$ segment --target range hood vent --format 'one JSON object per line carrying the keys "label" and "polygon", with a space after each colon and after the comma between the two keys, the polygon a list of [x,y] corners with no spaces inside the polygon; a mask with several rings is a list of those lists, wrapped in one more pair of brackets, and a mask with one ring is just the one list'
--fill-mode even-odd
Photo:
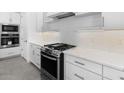
{"label": "range hood vent", "polygon": [[75,13],[73,12],[62,12],[57,14],[54,16],[50,16],[54,19],[61,19],[73,16],[75,16]]}

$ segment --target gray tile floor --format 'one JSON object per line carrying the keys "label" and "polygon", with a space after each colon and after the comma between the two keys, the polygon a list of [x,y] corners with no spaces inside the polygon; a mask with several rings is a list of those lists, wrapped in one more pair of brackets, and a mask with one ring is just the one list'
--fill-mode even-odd
{"label": "gray tile floor", "polygon": [[5,60],[0,61],[0,80],[46,80],[49,79],[45,76],[43,75],[39,75],[41,74],[38,68],[36,68],[33,64],[29,63],[28,63],[21,57],[14,57],[16,58],[12,58]]}

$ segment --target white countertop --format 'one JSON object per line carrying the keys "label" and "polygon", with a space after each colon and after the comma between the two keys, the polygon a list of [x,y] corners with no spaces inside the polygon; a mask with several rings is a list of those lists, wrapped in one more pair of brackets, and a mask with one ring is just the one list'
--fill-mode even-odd
{"label": "white countertop", "polygon": [[77,57],[84,58],[88,60],[90,60],[99,64],[101,64],[107,66],[112,67],[119,70],[124,71],[124,55],[122,54],[114,53],[100,50],[96,49],[84,48],[80,47],[76,47],[76,48],[71,49],[63,52],[66,54],[71,55]]}
{"label": "white countertop", "polygon": [[50,42],[52,41],[29,41],[29,43],[32,43],[40,46],[44,46],[44,45],[56,43],[55,41]]}

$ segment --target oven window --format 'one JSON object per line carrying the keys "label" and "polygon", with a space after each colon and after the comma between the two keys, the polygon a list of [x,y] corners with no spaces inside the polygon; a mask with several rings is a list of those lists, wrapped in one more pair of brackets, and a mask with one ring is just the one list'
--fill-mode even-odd
{"label": "oven window", "polygon": [[13,45],[19,44],[19,37],[15,37],[17,38],[1,38],[1,45],[9,45],[9,43],[10,41],[12,46]]}
{"label": "oven window", "polygon": [[[42,68],[47,71],[47,72],[53,76],[57,79],[57,63],[58,65],[57,58],[53,56],[51,56],[45,53],[41,53],[41,68]],[[52,60],[55,59],[57,60]],[[51,59],[49,58],[53,58]]]}

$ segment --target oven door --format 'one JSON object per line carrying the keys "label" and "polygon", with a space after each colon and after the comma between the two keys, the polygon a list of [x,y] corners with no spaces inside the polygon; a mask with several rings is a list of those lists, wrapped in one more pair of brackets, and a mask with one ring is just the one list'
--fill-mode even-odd
{"label": "oven door", "polygon": [[59,71],[58,66],[59,62],[57,57],[50,55],[44,52],[41,52],[41,70],[44,70],[45,71],[45,75],[46,73],[50,78],[54,79],[58,79],[59,78],[58,73],[58,69]]}
{"label": "oven door", "polygon": [[3,34],[5,32],[18,32],[19,28],[18,29],[18,25],[2,25],[2,30]]}

